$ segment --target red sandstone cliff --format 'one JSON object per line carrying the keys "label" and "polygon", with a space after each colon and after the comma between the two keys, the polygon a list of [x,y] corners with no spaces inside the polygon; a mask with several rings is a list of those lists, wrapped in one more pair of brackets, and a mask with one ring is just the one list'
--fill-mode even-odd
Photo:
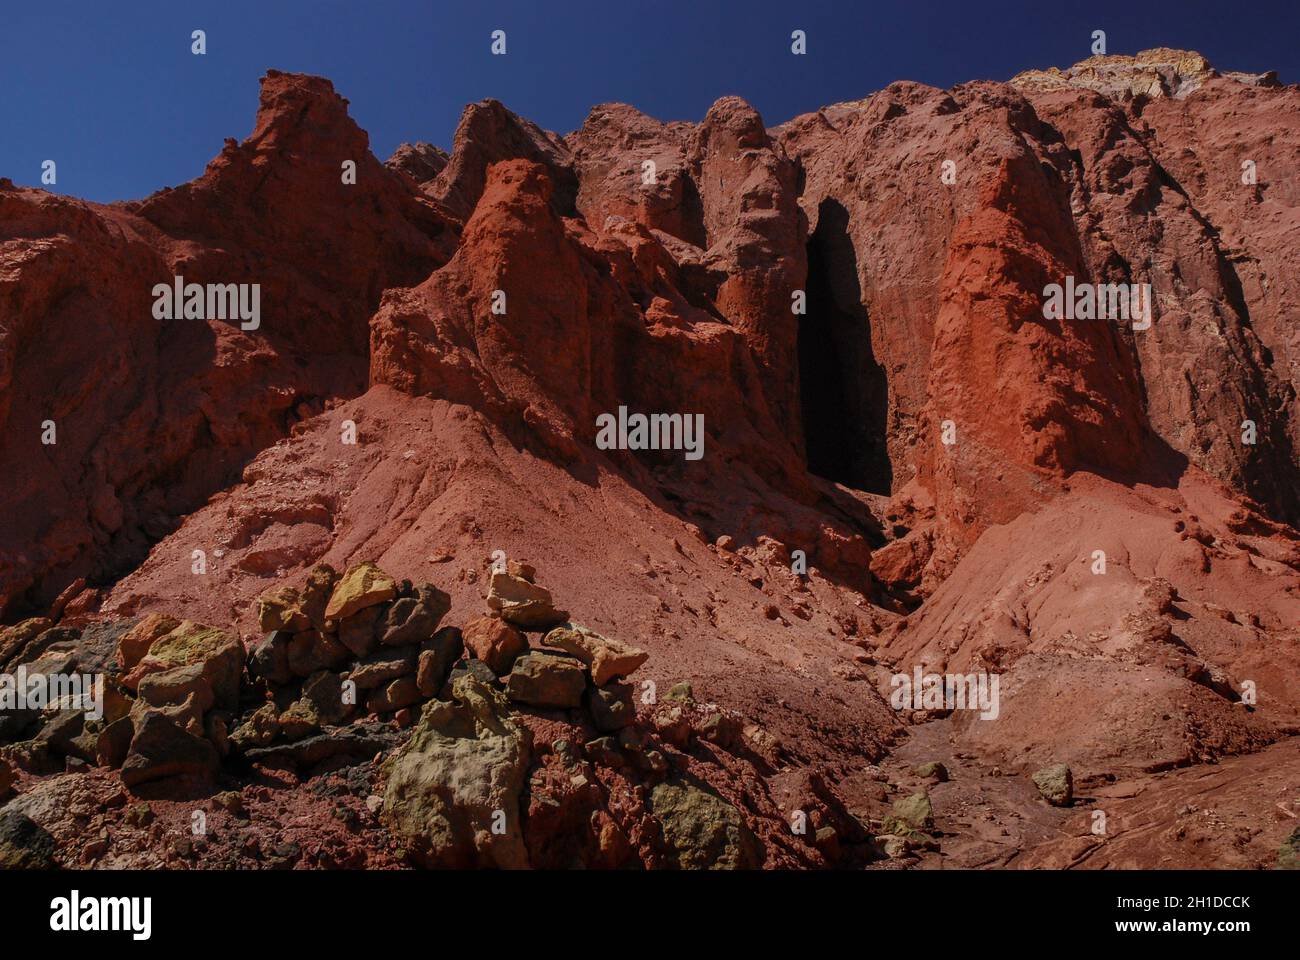
{"label": "red sandstone cliff", "polygon": [[[60,593],[69,627],[163,611],[233,627],[258,642],[256,597],[324,561],[341,570],[362,559],[449,592],[453,610],[481,602],[492,552],[532,560],[575,618],[647,650],[651,676],[741,713],[778,750],[740,778],[762,817],[781,819],[809,776],[866,819],[917,783],[909,763],[943,758],[960,775],[933,789],[937,813],[960,838],[941,854],[961,864],[1163,864],[1161,844],[1133,835],[1094,851],[1086,824],[1037,813],[1005,840],[959,822],[958,809],[982,790],[999,831],[1033,800],[1001,777],[1060,760],[1101,795],[1118,781],[1152,797],[1172,828],[1183,783],[1162,771],[1269,756],[1294,771],[1300,683],[1300,478],[1294,289],[1300,92],[1253,76],[1221,76],[1195,55],[1155,51],[943,91],[907,83],[770,128],[739,98],[720,99],[699,124],[658,122],[625,105],[603,104],[566,137],[542,130],[490,100],[467,108],[449,154],[418,144],[379,164],[327,80],[269,72],[252,136],[227,145],[199,180],[135,203],[103,207],[0,184],[0,579],[6,621],[45,614]],[[999,671],[1004,702],[998,721],[889,709],[889,675],[914,669]],[[193,281],[262,284],[262,328],[215,321],[154,321],[148,291],[178,273]],[[705,457],[596,449],[595,417],[617,410],[705,414]],[[1043,288],[1065,280],[1151,284],[1152,326],[1043,316]],[[1269,797],[1248,798],[1230,781],[1221,787],[1258,828],[1247,852],[1215,834],[1201,855],[1256,864],[1278,840]],[[809,576],[791,572],[793,550],[807,554]],[[40,443],[44,420],[56,421],[58,444]],[[1260,693],[1251,710],[1238,699],[1247,681]],[[207,573],[192,573],[192,551],[206,553]],[[1244,158],[1259,180],[1241,183]]]}

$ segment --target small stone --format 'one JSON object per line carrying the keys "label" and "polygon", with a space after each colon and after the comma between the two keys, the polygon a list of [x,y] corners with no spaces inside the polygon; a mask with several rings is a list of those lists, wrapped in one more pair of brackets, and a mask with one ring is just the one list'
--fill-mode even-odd
{"label": "small stone", "polygon": [[531,630],[548,628],[562,623],[568,619],[567,613],[554,607],[551,595],[549,591],[527,580],[504,571],[499,571],[492,574],[487,602],[490,609],[497,612],[504,620],[518,627]]}
{"label": "small stone", "polygon": [[292,681],[293,673],[289,665],[289,646],[293,636],[285,631],[274,631],[266,636],[257,646],[251,658],[250,671],[253,675],[277,686],[286,685]]}
{"label": "small stone", "polygon": [[384,608],[381,604],[362,609],[338,622],[338,641],[356,657],[365,657],[373,651],[378,642],[377,633],[380,619],[384,614]]}
{"label": "small stone", "polygon": [[511,700],[541,707],[572,708],[580,705],[586,685],[586,672],[578,660],[539,652],[531,652],[517,659],[507,680],[506,691]]}
{"label": "small stone", "polygon": [[741,724],[738,719],[720,711],[708,715],[696,725],[696,731],[699,737],[715,744],[730,752],[734,752],[735,748],[741,739],[742,733]]}
{"label": "small stone", "polygon": [[612,680],[628,676],[648,659],[648,653],[620,641],[605,637],[577,624],[567,623],[548,632],[543,639],[544,645],[557,647],[576,657],[590,668],[592,679],[596,686],[603,686]]}
{"label": "small stone", "polygon": [[1277,857],[1276,868],[1280,870],[1300,870],[1300,827],[1297,827],[1280,845]]}
{"label": "small stone", "polygon": [[674,704],[654,713],[653,724],[656,732],[667,742],[683,750],[689,747],[693,732],[691,718],[681,704]]}
{"label": "small stone", "polygon": [[528,649],[527,639],[517,630],[497,617],[482,617],[469,621],[462,630],[462,638],[465,649],[471,656],[487,664],[498,677],[509,673],[517,658]]}
{"label": "small stone", "polygon": [[388,607],[378,628],[381,644],[388,646],[400,646],[423,643],[432,637],[443,617],[450,611],[451,603],[449,595],[430,584],[423,584],[416,591],[416,596],[399,599]]}
{"label": "small stone", "polygon": [[293,635],[288,648],[288,661],[290,670],[295,676],[306,677],[322,669],[331,669],[340,665],[350,658],[349,650],[329,634],[318,630],[313,629],[305,632]]}
{"label": "small stone", "polygon": [[301,608],[302,599],[298,589],[285,585],[274,588],[258,598],[258,619],[260,628],[263,633],[285,630],[291,632],[298,632],[308,629],[312,626],[311,621]]}
{"label": "small stone", "polygon": [[635,721],[636,715],[632,688],[627,684],[614,682],[600,687],[590,687],[587,692],[587,704],[593,723],[597,730],[606,733],[617,732]]}
{"label": "small stone", "polygon": [[320,719],[313,705],[305,699],[300,699],[279,715],[278,721],[280,732],[290,742],[302,739],[318,731],[320,727]]}
{"label": "small stone", "polygon": [[919,777],[926,779],[930,779],[940,782],[948,782],[949,778],[949,774],[946,767],[942,762],[936,761],[931,761],[918,765],[913,772]]}
{"label": "small stone", "polygon": [[230,736],[230,741],[235,748],[242,751],[253,748],[269,746],[279,734],[279,713],[274,703],[267,703],[252,713]]}
{"label": "small stone", "polygon": [[121,770],[122,781],[128,788],[152,780],[177,776],[212,777],[220,763],[216,748],[209,742],[182,729],[162,713],[152,711],[145,713],[137,728]]}
{"label": "small stone", "polygon": [[922,790],[910,796],[896,800],[892,808],[892,815],[885,819],[883,833],[906,835],[915,831],[924,831],[933,829],[934,825],[932,805],[927,791]]}
{"label": "small stone", "polygon": [[238,791],[224,791],[216,794],[213,798],[215,804],[230,813],[237,816],[244,814],[245,812],[242,796]]}
{"label": "small stone", "polygon": [[617,769],[623,767],[626,761],[615,740],[609,736],[604,736],[588,742],[584,747],[584,752],[587,758],[594,763],[607,767]]}
{"label": "small stone", "polygon": [[369,690],[378,688],[395,680],[415,673],[418,661],[418,651],[412,647],[406,648],[380,648],[371,655],[356,662],[347,676],[356,686],[358,690]]}
{"label": "small stone", "polygon": [[350,568],[334,587],[324,613],[325,619],[339,621],[365,608],[394,599],[397,593],[397,583],[372,561],[365,561]]}
{"label": "small stone", "polygon": [[509,561],[507,565],[507,572],[512,576],[520,578],[531,583],[535,583],[536,577],[536,568],[531,564],[520,561]]}
{"label": "small stone", "polygon": [[141,828],[149,825],[156,818],[148,802],[139,802],[130,806],[124,811],[123,819],[128,825]]}
{"label": "small stone", "polygon": [[392,681],[381,689],[374,692],[367,698],[366,707],[370,712],[379,714],[393,712],[421,701],[416,679],[410,675]]}
{"label": "small stone", "polygon": [[1032,780],[1042,796],[1053,806],[1069,806],[1073,799],[1073,781],[1071,768],[1062,763],[1057,763],[1042,769],[1032,775]]}
{"label": "small stone", "polygon": [[694,702],[692,686],[689,682],[679,682],[671,687],[665,695],[663,699],[671,701]]}
{"label": "small stone", "polygon": [[417,661],[416,682],[422,697],[429,698],[436,696],[448,679],[453,665],[464,653],[464,645],[461,631],[454,627],[445,627],[438,630],[427,640],[421,646]]}

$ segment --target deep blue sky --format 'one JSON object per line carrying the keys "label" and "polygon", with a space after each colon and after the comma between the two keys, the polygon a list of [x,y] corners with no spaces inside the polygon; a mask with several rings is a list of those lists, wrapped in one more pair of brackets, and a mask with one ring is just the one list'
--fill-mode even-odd
{"label": "deep blue sky", "polygon": [[[9,0],[0,16],[0,175],[31,186],[39,183],[41,160],[58,161],[58,192],[100,200],[132,199],[197,176],[228,135],[243,139],[252,129],[259,77],[268,68],[317,73],[333,79],[381,160],[401,141],[423,139],[447,147],[464,104],[490,96],[548,128],[566,132],[580,125],[592,104],[624,100],[661,119],[698,120],[718,96],[738,93],[757,107],[770,125],[833,101],[860,98],[900,78],[946,87],[971,78],[1006,79],[1023,68],[1070,64],[1088,55],[1092,29],[1106,29],[1110,54],[1163,45],[1197,49],[1221,69],[1277,70],[1285,83],[1300,82],[1300,4],[1295,0],[1049,3],[956,0],[878,3],[823,0],[606,0],[464,0],[295,0],[67,0]],[[809,53],[801,58],[789,54],[790,32],[797,27],[808,32]],[[508,31],[508,55],[490,56],[489,34],[498,27]],[[190,54],[190,32],[207,30],[207,56]]]}

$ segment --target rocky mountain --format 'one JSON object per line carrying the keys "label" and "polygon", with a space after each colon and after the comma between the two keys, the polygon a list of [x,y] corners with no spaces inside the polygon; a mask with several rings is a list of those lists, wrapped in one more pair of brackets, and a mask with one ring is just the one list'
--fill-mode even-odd
{"label": "rocky mountain", "polygon": [[[0,863],[81,866],[913,867],[1248,867],[1297,862],[1300,762],[1300,328],[1294,315],[1300,223],[1300,90],[1269,75],[1221,74],[1196,53],[1161,49],[939,90],[908,82],[771,127],[738,97],[720,98],[699,123],[660,122],[624,104],[598,104],[578,130],[559,136],[488,100],[466,108],[449,153],[419,142],[380,163],[328,80],[268,71],[252,136],[227,143],[198,180],[136,202],[103,206],[0,183],[0,671],[98,677],[99,710],[61,700],[0,713]],[[217,311],[228,288],[256,295],[257,312]],[[941,678],[968,678],[980,704],[954,703]]]}

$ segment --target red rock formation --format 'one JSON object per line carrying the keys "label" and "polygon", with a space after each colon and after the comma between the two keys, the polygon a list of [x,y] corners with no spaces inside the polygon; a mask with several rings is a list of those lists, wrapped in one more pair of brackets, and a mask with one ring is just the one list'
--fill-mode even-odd
{"label": "red rock formation", "polygon": [[[385,288],[416,280],[447,259],[455,243],[454,227],[402,179],[379,164],[328,81],[272,72],[264,79],[256,129],[243,145],[231,141],[197,181],[135,203],[106,206],[73,201],[0,182],[0,220],[4,225],[0,287],[0,458],[7,480],[0,517],[0,608],[11,612],[46,605],[78,576],[102,585],[130,569],[182,517],[235,479],[246,460],[331,400],[361,393],[366,379],[366,322]],[[151,289],[179,274],[191,283],[260,283],[262,326],[246,332],[233,322],[154,318]],[[45,420],[54,420],[57,444],[41,443]],[[343,162],[356,162],[356,185],[343,183]]]}
{"label": "red rock formation", "polygon": [[[102,623],[158,612],[235,627],[250,646],[260,637],[255,600],[275,585],[303,586],[312,566],[375,559],[394,577],[445,589],[455,610],[480,609],[494,561],[527,559],[575,620],[650,654],[643,672],[663,694],[679,680],[745,730],[746,759],[692,753],[693,708],[660,703],[649,720],[687,772],[743,807],[770,866],[828,862],[861,824],[883,830],[891,792],[912,793],[916,761],[944,759],[970,784],[934,791],[942,851],[899,836],[890,853],[962,864],[1079,862],[1066,820],[1002,777],[1065,761],[1090,789],[1122,777],[1163,798],[1160,772],[1209,761],[1255,769],[1259,751],[1296,735],[1300,598],[1296,333],[1287,313],[1294,266],[1297,91],[1255,76],[1220,76],[1196,54],[1156,51],[941,91],[908,82],[768,128],[742,100],[722,98],[699,124],[661,123],[621,104],[596,106],[581,129],[561,138],[486,100],[465,110],[449,157],[418,143],[380,165],[327,81],[270,73],[253,137],[225,149],[196,182],[136,203],[103,208],[1,184],[0,460],[8,478],[0,527],[0,591],[10,615],[42,611],[77,577],[103,590]],[[526,847],[537,864],[625,864],[654,811],[644,796],[569,787],[560,750],[535,757],[533,784],[564,795],[527,809]],[[263,283],[264,325],[152,321],[148,290],[179,272],[189,280]],[[922,671],[993,672],[1001,679],[999,719],[889,705],[892,676]],[[596,418],[618,410],[705,415],[704,458],[597,448]],[[1151,284],[1152,326],[1044,313],[1045,287],[1075,282]],[[993,856],[954,822],[947,798],[986,803],[995,828],[1030,816],[1033,827]],[[5,634],[5,657],[44,650],[42,621]],[[796,806],[817,812],[809,840],[793,840],[779,823]],[[64,625],[86,624],[95,604],[86,595],[59,599]],[[1158,865],[1163,854],[1136,840],[1112,864]],[[573,730],[533,717],[532,736],[559,740]],[[41,447],[39,422],[56,420],[60,444]],[[1253,160],[1259,181],[1242,184],[1240,158]],[[356,185],[339,179],[344,161],[356,161]]]}

